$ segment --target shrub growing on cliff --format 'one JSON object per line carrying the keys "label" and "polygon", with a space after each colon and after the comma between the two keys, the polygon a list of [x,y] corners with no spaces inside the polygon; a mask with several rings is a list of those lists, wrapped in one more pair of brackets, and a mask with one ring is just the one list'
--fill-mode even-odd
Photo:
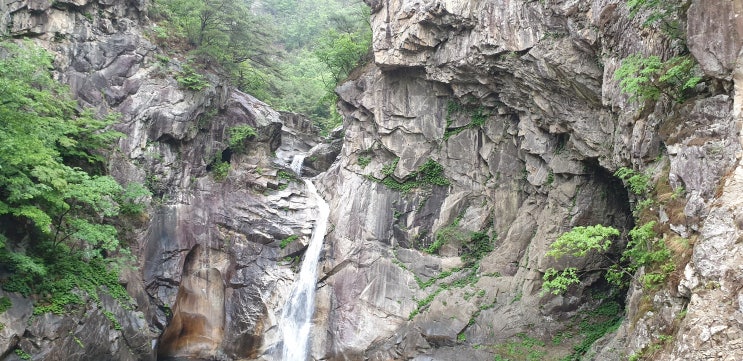
{"label": "shrub growing on cliff", "polygon": [[183,66],[183,67],[181,72],[175,77],[180,86],[184,88],[189,90],[198,91],[206,88],[209,84],[206,80],[204,76],[195,71],[192,66],[187,64]]}
{"label": "shrub growing on cliff", "polygon": [[239,125],[229,129],[229,145],[231,149],[236,149],[242,144],[245,139],[253,137],[257,135],[257,134],[254,128],[248,125]]}
{"label": "shrub growing on cliff", "polygon": [[[629,232],[630,240],[618,261],[606,255],[612,244],[612,240],[621,234],[616,228],[599,225],[583,227],[576,227],[560,236],[550,247],[546,255],[556,259],[567,255],[575,257],[584,257],[590,254],[602,255],[610,264],[607,268],[590,271],[605,271],[605,277],[608,282],[620,287],[625,287],[628,281],[632,279],[636,271],[641,267],[645,267],[645,273],[639,280],[644,286],[649,287],[662,283],[675,267],[671,259],[671,254],[664,242],[654,231],[655,222],[649,222],[641,226],[636,227]],[[580,270],[574,267],[559,269],[553,267],[546,270],[543,279],[542,292],[558,295],[566,292],[569,286],[580,282]]]}
{"label": "shrub growing on cliff", "polygon": [[[51,57],[42,50],[29,45],[19,46],[6,43],[1,46],[6,55],[0,62],[0,138],[0,268],[9,275],[1,282],[4,289],[28,295],[37,294],[38,305],[55,305],[52,311],[62,310],[67,303],[78,303],[80,297],[71,290],[76,287],[97,298],[96,289],[105,284],[111,289],[115,287],[118,277],[111,277],[116,281],[107,284],[90,275],[108,273],[109,266],[125,253],[118,241],[116,229],[107,222],[119,214],[123,189],[114,179],[101,173],[104,168],[102,150],[109,147],[122,134],[105,129],[116,120],[112,117],[101,119],[94,117],[90,111],[80,111],[68,90],[50,77]],[[81,267],[87,264],[100,266],[90,273],[81,272]]]}
{"label": "shrub growing on cliff", "polygon": [[403,192],[407,192],[413,189],[425,186],[430,186],[434,185],[441,186],[446,186],[451,183],[444,175],[444,169],[442,165],[431,159],[428,160],[418,168],[418,170],[408,175],[404,181],[399,181],[391,177],[400,159],[396,158],[392,163],[384,166],[381,173],[386,177],[380,179],[372,176],[368,176],[369,179],[379,182],[391,189]]}
{"label": "shrub growing on cliff", "polygon": [[621,167],[613,174],[618,178],[626,182],[629,187],[630,191],[636,195],[640,196],[644,196],[650,191],[652,187],[649,176],[640,172],[635,171],[629,168]]}
{"label": "shrub growing on cliff", "polygon": [[680,103],[686,99],[686,93],[689,89],[693,89],[701,80],[701,71],[691,56],[679,56],[663,61],[657,56],[645,57],[634,53],[623,60],[621,65],[614,74],[614,78],[619,81],[622,92],[630,95],[630,100],[641,102],[648,100],[657,101],[662,95],[666,95],[672,100]]}
{"label": "shrub growing on cliff", "polygon": [[[619,232],[616,228],[600,225],[575,227],[570,231],[563,234],[554,242],[550,246],[550,248],[546,255],[557,259],[567,255],[575,257],[584,257],[590,253],[596,253],[603,254],[608,251],[613,237],[619,236]],[[577,268],[573,267],[568,267],[561,270],[550,268],[546,270],[544,275],[543,292],[548,292],[557,295],[565,292],[570,285],[579,283],[579,277]]]}

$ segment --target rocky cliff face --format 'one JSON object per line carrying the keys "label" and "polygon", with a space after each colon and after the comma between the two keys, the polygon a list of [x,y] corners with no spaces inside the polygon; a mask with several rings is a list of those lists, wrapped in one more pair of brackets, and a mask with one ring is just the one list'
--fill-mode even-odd
{"label": "rocky cliff face", "polygon": [[[174,78],[182,64],[178,55],[169,56],[149,41],[145,2],[114,0],[80,1],[1,1],[1,26],[8,36],[27,37],[55,54],[57,78],[69,84],[82,103],[102,113],[121,112],[118,130],[128,135],[111,155],[110,170],[119,181],[144,183],[153,193],[147,217],[125,221],[125,237],[138,259],[137,267],[122,275],[134,302],[126,309],[109,298],[75,315],[31,317],[31,309],[21,298],[10,294],[14,307],[1,316],[0,355],[15,360],[10,350],[19,345],[36,360],[279,359],[276,320],[289,293],[297,263],[314,225],[314,205],[287,166],[295,154],[308,152],[306,174],[320,174],[318,188],[331,205],[331,224],[320,269],[311,357],[330,360],[491,360],[512,350],[557,358],[569,354],[586,336],[580,325],[615,324],[618,315],[622,326],[594,344],[586,359],[616,360],[638,354],[664,360],[743,359],[741,324],[743,308],[738,240],[743,232],[739,203],[743,171],[738,167],[741,69],[739,55],[743,41],[743,7],[739,2],[691,0],[680,22],[689,49],[706,76],[683,104],[666,100],[636,104],[621,93],[613,75],[623,58],[635,53],[674,56],[685,46],[656,27],[644,27],[647,12],[631,16],[624,2],[608,0],[532,1],[515,0],[465,1],[371,0],[375,63],[364,66],[338,88],[345,125],[324,144],[306,118],[274,111],[249,95],[234,91],[213,75],[204,91],[183,90]],[[628,295],[612,295],[596,270],[609,265],[600,257],[555,260],[544,255],[550,243],[574,226],[604,223],[626,232],[635,225],[636,198],[613,174],[621,165],[648,173],[656,187],[656,202],[642,212],[640,221],[657,220],[666,239],[685,239],[668,285],[650,290],[634,283]],[[563,296],[540,295],[544,270],[562,264],[583,269],[582,283]],[[256,128],[258,134],[237,146],[229,146],[230,128],[246,125]],[[280,242],[296,234],[299,240],[281,249]],[[230,164],[226,178],[215,172],[224,163]],[[112,327],[111,314],[121,326]]]}
{"label": "rocky cliff face", "polygon": [[[294,154],[307,152],[321,140],[317,128],[302,116],[277,112],[251,96],[232,90],[215,75],[209,75],[209,87],[199,91],[184,89],[175,79],[183,64],[180,55],[168,55],[148,40],[150,22],[146,18],[146,3],[126,1],[6,1],[2,3],[8,35],[27,38],[53,52],[58,79],[69,84],[82,105],[93,107],[101,114],[116,112],[122,114],[116,129],[127,135],[110,156],[110,172],[122,183],[144,183],[153,193],[146,216],[124,221],[124,238],[137,257],[136,269],[125,272],[123,280],[135,301],[128,308],[106,299],[100,307],[91,303],[83,313],[66,316],[47,315],[32,318],[28,301],[13,297],[13,308],[3,316],[6,327],[1,332],[0,354],[14,360],[13,349],[18,345],[35,360],[150,360],[177,357],[219,359],[251,359],[271,350],[277,342],[276,319],[290,290],[298,259],[312,232],[315,204],[305,196],[304,183],[287,167]],[[230,130],[238,126],[252,126],[258,134],[235,146],[229,144]],[[333,158],[333,147],[325,146],[323,155]],[[292,237],[298,240],[280,248],[282,240]],[[229,170],[220,176],[218,168],[227,164]],[[323,171],[320,159],[313,172]],[[114,328],[110,315],[121,325]]]}
{"label": "rocky cliff face", "polygon": [[[669,191],[658,190],[659,199],[641,218],[659,220],[665,239],[686,238],[688,247],[679,251],[679,269],[672,274],[670,285],[654,291],[633,286],[627,300],[626,316],[619,331],[597,342],[587,358],[614,360],[634,355],[664,359],[738,358],[740,333],[736,260],[737,208],[726,200],[736,194],[739,153],[738,56],[741,46],[737,3],[691,1],[680,25],[692,53],[707,77],[688,101],[634,104],[621,92],[613,74],[624,58],[634,53],[672,56],[683,50],[683,40],[670,37],[656,27],[643,26],[648,14],[631,15],[624,1],[371,1],[375,61],[338,88],[344,115],[345,143],[340,159],[323,178],[335,222],[324,270],[325,338],[320,332],[315,355],[319,359],[492,359],[492,352],[527,336],[547,341],[566,332],[579,339],[569,320],[597,306],[603,287],[598,275],[588,272],[581,287],[563,296],[540,296],[541,276],[555,261],[544,256],[549,244],[574,225],[609,224],[626,231],[636,223],[631,213],[636,201],[611,174],[623,165],[652,175],[659,188],[685,190],[683,197],[668,203]],[[419,187],[404,193],[390,189],[384,181],[409,182],[429,158],[441,164],[450,185]],[[447,275],[471,245],[463,234],[480,231],[496,238],[494,250],[473,267]],[[417,251],[433,245],[440,233],[451,239],[436,258]],[[600,259],[560,260],[585,271],[605,267]],[[557,345],[549,354],[569,352]]]}

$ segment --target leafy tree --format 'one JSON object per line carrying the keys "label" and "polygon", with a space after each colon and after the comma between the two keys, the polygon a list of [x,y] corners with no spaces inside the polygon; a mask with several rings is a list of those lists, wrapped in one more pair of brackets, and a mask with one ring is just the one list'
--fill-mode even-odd
{"label": "leafy tree", "polygon": [[[629,232],[630,239],[619,261],[609,257],[607,253],[612,244],[612,240],[621,234],[616,228],[599,225],[583,227],[575,227],[570,231],[563,234],[551,245],[546,255],[557,259],[563,256],[584,257],[590,254],[602,255],[611,265],[604,269],[598,269],[590,271],[605,271],[605,277],[608,282],[617,286],[626,287],[627,282],[633,278],[636,271],[641,267],[646,267],[646,273],[638,280],[648,287],[662,283],[675,267],[671,259],[671,253],[661,238],[660,240],[654,230],[655,222],[649,222],[641,226],[636,227]],[[566,292],[569,286],[580,282],[580,271],[574,267],[568,267],[561,269],[549,268],[544,272],[542,292],[558,295]]]}
{"label": "leafy tree", "polygon": [[[335,86],[359,63],[371,45],[371,32],[368,21],[370,10],[361,0],[264,0],[260,2],[217,0],[154,0],[149,15],[159,23],[153,29],[156,38],[167,47],[186,48],[194,59],[207,67],[215,65],[229,75],[234,85],[279,109],[306,114],[326,131],[338,125],[341,119],[335,108],[337,100],[334,91]],[[181,74],[179,80],[184,87],[196,90],[202,85],[197,74]]]}
{"label": "leafy tree", "polygon": [[256,68],[266,69],[271,68],[275,52],[272,46],[274,32],[270,22],[256,15],[251,11],[249,1],[213,0],[155,0],[151,12],[154,18],[162,20],[161,25],[170,30],[171,37],[185,39],[192,48],[191,55],[200,62],[207,65],[217,65],[234,77],[239,74],[240,64],[247,63]]}
{"label": "leafy tree", "polygon": [[343,32],[339,32],[335,30],[329,30],[325,34],[319,41],[315,50],[315,56],[323,63],[327,66],[331,73],[333,84],[337,83],[344,79],[359,63],[370,47],[371,38],[362,32],[362,34]]}
{"label": "leafy tree", "polygon": [[337,98],[333,89],[367,53],[371,43],[371,30],[369,24],[370,9],[360,0],[304,0],[299,2],[292,0],[265,0],[263,11],[275,21],[281,29],[277,46],[286,51],[285,59],[278,64],[278,71],[282,77],[263,76],[260,80],[266,80],[275,87],[268,91],[269,97],[261,98],[273,106],[281,109],[305,114],[315,121],[322,129],[329,130],[340,124],[341,119],[336,109]]}
{"label": "leafy tree", "polygon": [[26,294],[43,292],[43,297],[52,297],[63,288],[69,293],[75,282],[65,281],[66,287],[50,284],[72,275],[78,275],[80,262],[93,262],[103,267],[96,269],[94,273],[103,274],[110,256],[123,252],[116,235],[116,229],[106,221],[120,212],[117,200],[124,190],[113,178],[100,173],[104,159],[99,151],[110,146],[122,134],[105,129],[114,122],[115,117],[98,119],[89,111],[80,111],[66,88],[55,81],[50,75],[51,57],[41,49],[6,43],[1,45],[5,57],[0,60],[0,178],[0,266],[11,275],[2,281],[4,289]]}
{"label": "leafy tree", "polygon": [[[575,227],[570,231],[563,234],[554,242],[550,246],[550,248],[546,255],[557,259],[567,255],[575,257],[586,257],[589,253],[604,254],[610,249],[612,238],[619,236],[619,231],[613,227],[607,227],[599,224],[592,226],[583,226]],[[550,268],[546,270],[543,278],[544,282],[542,288],[544,293],[551,293],[557,295],[566,292],[568,286],[580,283],[577,267],[568,267],[561,270]]]}
{"label": "leafy tree", "polygon": [[630,100],[642,102],[648,100],[657,101],[662,94],[679,103],[685,100],[687,90],[692,89],[702,80],[701,71],[695,61],[689,56],[679,56],[663,61],[657,56],[644,57],[638,54],[634,54],[624,59],[621,66],[615,71],[614,78],[619,81],[622,92],[630,95]]}

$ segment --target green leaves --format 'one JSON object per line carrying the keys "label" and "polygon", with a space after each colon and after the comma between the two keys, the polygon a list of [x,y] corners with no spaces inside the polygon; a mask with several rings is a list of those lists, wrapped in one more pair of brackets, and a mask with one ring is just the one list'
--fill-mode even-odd
{"label": "green leaves", "polygon": [[652,190],[652,185],[650,181],[650,177],[647,175],[633,170],[625,167],[621,167],[613,174],[618,178],[626,182],[629,187],[630,191],[636,195],[642,196],[646,195],[648,191]]}
{"label": "green leaves", "polygon": [[629,271],[633,272],[640,267],[646,267],[645,273],[640,280],[647,288],[664,282],[668,274],[675,269],[675,265],[671,259],[672,254],[663,240],[658,238],[654,230],[656,222],[649,222],[630,231],[630,240],[622,256],[622,260],[630,263]]}
{"label": "green leaves", "polygon": [[645,57],[639,54],[633,54],[624,59],[621,66],[614,72],[614,78],[619,81],[622,92],[630,95],[630,101],[643,102],[647,100],[655,101],[659,99],[662,94],[679,103],[685,101],[687,90],[692,89],[702,80],[701,71],[697,64],[689,55],[676,57],[663,61],[657,56],[651,56]]}
{"label": "green leaves", "polygon": [[286,248],[287,246],[297,240],[300,237],[297,235],[292,235],[288,237],[281,240],[279,246],[282,249]]}
{"label": "green leaves", "polygon": [[143,213],[146,208],[145,201],[153,195],[148,189],[141,184],[135,183],[129,183],[124,189],[116,201],[119,205],[120,214],[131,215],[137,215]]}
{"label": "green leaves", "polygon": [[559,258],[565,255],[570,255],[576,257],[584,257],[590,252],[606,252],[611,245],[612,238],[620,235],[619,231],[613,227],[606,227],[599,224],[594,226],[582,226],[574,227],[572,230],[561,235],[555,242],[550,245],[550,250],[545,254],[548,256]]}
{"label": "green leaves", "polygon": [[[546,255],[557,259],[563,256],[568,255],[575,257],[584,257],[593,252],[599,253],[603,253],[607,252],[612,243],[612,239],[620,235],[619,231],[613,227],[607,227],[599,224],[592,226],[581,226],[575,227],[570,231],[563,234],[554,242],[550,246],[550,248]],[[567,291],[568,286],[579,283],[578,270],[574,267],[568,267],[560,271],[554,268],[550,268],[546,270],[543,279],[542,292],[557,295],[561,294]]]}
{"label": "green leaves", "polygon": [[568,286],[580,283],[577,273],[577,269],[573,267],[569,267],[557,272],[557,270],[553,268],[547,269],[543,277],[544,282],[542,286],[543,292],[547,292],[556,295],[564,294],[567,290]]}
{"label": "green leaves", "polygon": [[[632,229],[629,233],[630,239],[618,262],[607,257],[612,263],[606,270],[605,278],[608,282],[619,287],[626,287],[628,280],[632,278],[640,267],[645,267],[645,272],[638,280],[646,287],[651,287],[662,283],[675,268],[674,264],[671,259],[672,253],[654,231],[655,222],[649,222]],[[556,258],[566,255],[578,257],[584,257],[593,252],[604,255],[611,245],[611,238],[619,236],[619,231],[612,227],[605,227],[601,225],[583,227],[576,227],[560,236],[551,246],[546,255]],[[542,292],[558,295],[566,292],[569,286],[580,282],[579,277],[580,271],[574,267],[567,267],[561,270],[550,268],[546,270],[543,279]]]}
{"label": "green leaves", "polygon": [[182,66],[182,71],[175,77],[180,86],[186,89],[197,91],[201,90],[205,88],[209,85],[204,76],[196,72],[193,67],[188,64]]}
{"label": "green leaves", "polygon": [[242,144],[245,139],[256,136],[257,134],[254,128],[248,125],[239,125],[229,129],[229,144],[230,148],[236,149]]}
{"label": "green leaves", "polygon": [[430,159],[420,166],[417,171],[410,174],[405,180],[401,182],[394,179],[392,175],[396,168],[400,158],[396,158],[393,162],[384,166],[381,171],[385,178],[379,179],[372,176],[366,176],[370,179],[381,183],[391,189],[403,192],[407,192],[418,187],[435,185],[442,186],[447,186],[451,182],[445,177],[443,166],[434,160]]}
{"label": "green leaves", "polygon": [[[50,58],[44,51],[26,44],[22,46],[7,43],[0,45],[7,55],[0,60],[0,182],[0,261],[10,275],[3,280],[2,289],[28,294],[37,293],[41,302],[56,304],[53,312],[62,311],[61,305],[79,302],[80,297],[72,293],[71,289],[82,284],[79,278],[80,265],[99,260],[104,270],[109,257],[122,253],[115,228],[106,222],[119,214],[122,188],[113,178],[99,173],[104,161],[103,153],[122,134],[106,129],[116,120],[115,115],[97,119],[90,110],[79,110],[68,89],[53,80],[49,71],[51,65]],[[85,290],[94,293],[95,286]]]}
{"label": "green leaves", "polygon": [[330,69],[334,80],[334,84],[339,82],[349,75],[351,70],[357,66],[370,48],[371,44],[371,32],[357,33],[340,32],[332,29],[326,32],[319,40],[314,51],[315,56]]}

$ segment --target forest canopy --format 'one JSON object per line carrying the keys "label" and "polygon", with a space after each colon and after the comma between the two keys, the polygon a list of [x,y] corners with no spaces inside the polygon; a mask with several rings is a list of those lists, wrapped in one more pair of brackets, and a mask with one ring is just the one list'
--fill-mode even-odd
{"label": "forest canopy", "polygon": [[333,88],[361,63],[369,52],[371,41],[371,32],[368,21],[369,9],[361,0],[265,0],[261,1],[193,0],[154,0],[150,15],[156,22],[153,31],[156,39],[165,48],[174,51],[187,50],[192,61],[206,68],[218,68],[226,74],[239,89],[255,96],[278,109],[306,114],[327,130],[339,124],[341,120],[335,110],[336,99]]}

